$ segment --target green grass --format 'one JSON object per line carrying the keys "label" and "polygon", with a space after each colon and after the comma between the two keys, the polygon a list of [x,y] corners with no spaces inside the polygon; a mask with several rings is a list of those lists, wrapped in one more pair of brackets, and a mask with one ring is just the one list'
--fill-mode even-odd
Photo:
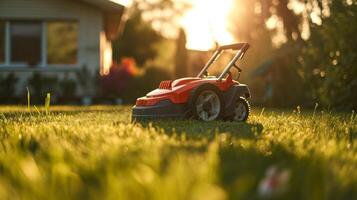
{"label": "green grass", "polygon": [[274,165],[289,171],[290,175],[286,191],[275,198],[290,199],[357,199],[357,118],[352,113],[336,114],[318,112],[314,115],[310,112],[277,111],[255,110],[247,123],[221,122],[206,123],[195,121],[164,121],[142,124],[130,124],[130,107],[51,107],[51,111],[48,115],[36,112],[31,113],[27,112],[27,107],[2,107],[0,110],[0,199],[223,199],[259,199],[258,186],[270,166]]}

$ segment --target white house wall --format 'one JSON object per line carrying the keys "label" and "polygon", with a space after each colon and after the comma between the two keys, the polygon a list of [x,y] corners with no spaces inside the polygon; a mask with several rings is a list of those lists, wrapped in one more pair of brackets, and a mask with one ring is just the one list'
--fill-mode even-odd
{"label": "white house wall", "polygon": [[[100,34],[103,30],[103,13],[99,8],[76,0],[0,0],[0,20],[65,20],[77,20],[79,29],[78,32],[78,51],[76,67],[70,66],[64,66],[61,71],[61,66],[54,71],[50,67],[33,69],[10,70],[12,74],[14,71],[19,80],[16,86],[16,95],[22,96],[26,90],[27,82],[28,78],[32,76],[34,71],[40,71],[42,75],[51,76],[55,76],[60,79],[66,76],[72,79],[76,78],[75,74],[70,72],[81,69],[84,65],[94,74],[99,72],[101,63]],[[81,95],[83,92],[79,86],[77,89],[77,95]],[[0,68],[0,73],[6,75],[10,73],[5,71]]]}
{"label": "white house wall", "polygon": [[101,11],[99,9],[88,4],[82,3],[78,1],[68,0],[0,0],[0,19],[21,19],[25,20],[27,19],[50,20],[73,19],[78,20],[79,24],[78,43],[78,66],[80,67],[85,65],[93,71],[99,71],[100,57],[100,33],[103,28],[103,20]]}

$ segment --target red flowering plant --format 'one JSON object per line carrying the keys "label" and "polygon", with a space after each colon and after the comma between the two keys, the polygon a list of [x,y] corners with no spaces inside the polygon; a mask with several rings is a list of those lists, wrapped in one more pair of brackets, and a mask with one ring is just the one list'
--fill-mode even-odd
{"label": "red flowering plant", "polygon": [[121,97],[123,93],[127,87],[129,83],[130,79],[138,75],[139,72],[134,59],[130,58],[123,58],[119,64],[117,62],[113,62],[108,74],[101,77],[101,86],[104,96],[109,97]]}

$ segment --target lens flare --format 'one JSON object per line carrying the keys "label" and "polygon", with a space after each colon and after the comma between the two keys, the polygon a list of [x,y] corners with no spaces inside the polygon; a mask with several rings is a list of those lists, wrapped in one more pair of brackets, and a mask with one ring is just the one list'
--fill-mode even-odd
{"label": "lens flare", "polygon": [[187,48],[191,49],[204,50],[208,50],[214,48],[215,42],[219,43],[220,45],[230,43],[234,41],[233,37],[228,30],[228,16],[232,6],[232,0],[196,0],[192,2],[192,7],[184,16],[182,20],[182,24],[186,31],[187,35]]}

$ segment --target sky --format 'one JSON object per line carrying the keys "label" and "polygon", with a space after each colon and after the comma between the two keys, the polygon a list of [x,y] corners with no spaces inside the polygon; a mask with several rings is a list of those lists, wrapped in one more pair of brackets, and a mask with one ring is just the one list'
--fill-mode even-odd
{"label": "sky", "polygon": [[182,17],[181,23],[185,30],[187,35],[187,45],[186,45],[188,49],[207,50],[214,48],[216,40],[220,45],[231,43],[234,42],[233,36],[232,36],[227,27],[228,17],[229,13],[231,12],[232,0],[191,0],[192,8]]}
{"label": "sky", "polygon": [[[223,45],[236,42],[233,37],[228,28],[229,16],[232,11],[233,3],[234,0],[176,0],[182,2],[188,2],[192,6],[181,18],[178,23],[185,29],[187,40],[186,46],[188,49],[203,50],[209,50],[215,48],[215,42],[218,42],[219,45]],[[272,39],[273,43],[278,46],[286,41],[282,22],[275,14],[266,21],[266,25],[268,29],[273,29],[277,28],[277,34]],[[287,6],[297,14],[301,14],[304,10],[304,4],[298,0],[290,0]],[[327,13],[321,13],[317,10],[313,12],[310,17],[313,23],[321,25],[321,14],[328,15],[328,10],[329,9],[324,9]],[[308,27],[306,27],[307,22],[305,17],[305,22],[302,23],[302,38],[306,40],[309,36],[309,32]],[[133,0],[109,0],[114,2],[119,3],[128,7],[132,4]],[[158,23],[153,23],[153,28],[160,31],[168,29],[167,27],[162,28],[162,24]],[[148,1],[159,1],[157,0],[145,0]],[[174,25],[177,21],[172,20]],[[170,30],[167,32],[176,32]],[[170,34],[173,35],[177,34]]]}
{"label": "sky", "polygon": [[[227,26],[227,21],[228,15],[231,10],[232,0],[185,0],[193,6],[182,16],[182,17],[179,21],[179,23],[185,30],[187,37],[187,43],[186,45],[188,49],[205,50],[211,49],[215,47],[215,41],[221,45],[231,43],[233,42],[233,37],[229,32]],[[132,3],[132,0],[109,0],[130,7]]]}

